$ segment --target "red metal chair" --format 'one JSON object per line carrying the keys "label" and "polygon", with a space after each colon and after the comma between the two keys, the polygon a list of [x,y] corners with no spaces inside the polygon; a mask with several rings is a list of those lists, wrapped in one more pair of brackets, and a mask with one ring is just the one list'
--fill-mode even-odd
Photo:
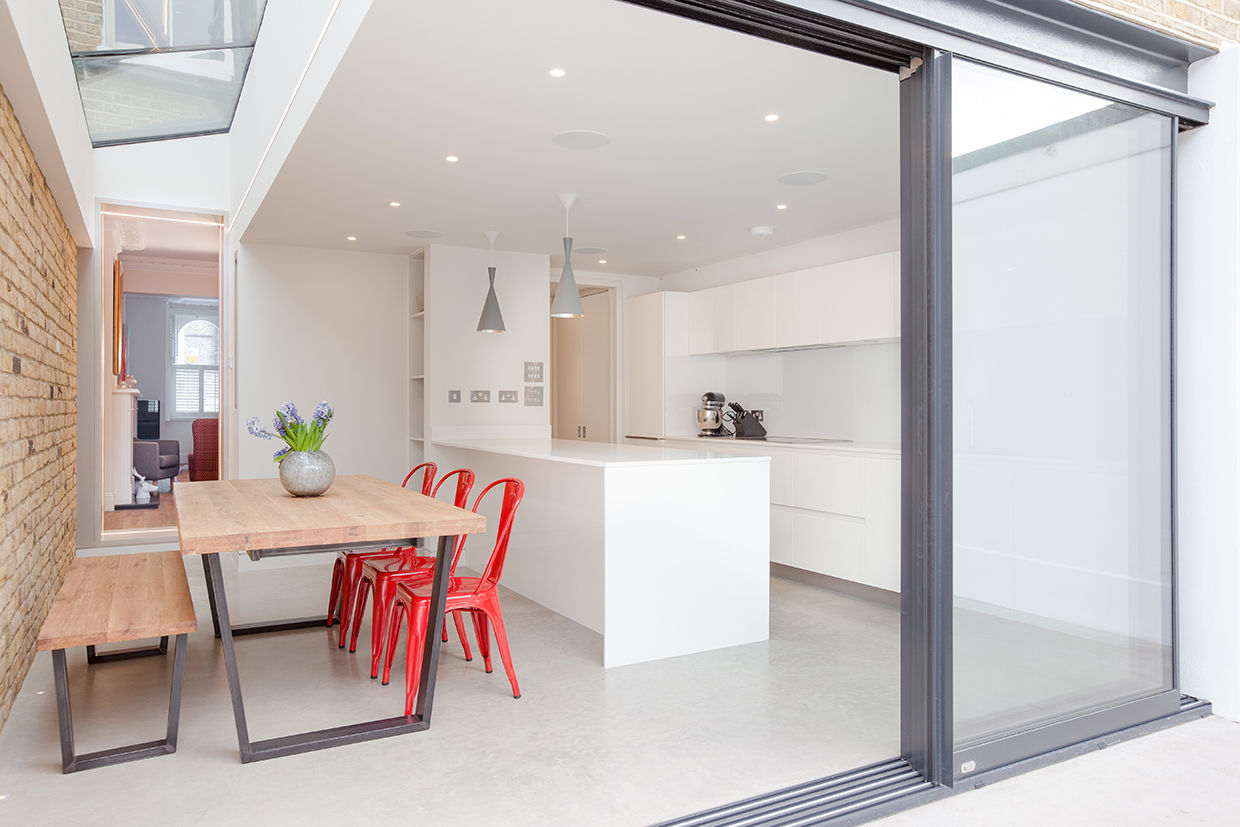
{"label": "red metal chair", "polygon": [[[519,479],[507,478],[490,483],[479,495],[472,510],[476,511],[487,493],[498,486],[503,486],[503,498],[493,552],[480,578],[453,576],[450,580],[445,611],[458,619],[461,612],[469,612],[473,620],[479,649],[483,656],[486,673],[492,672],[488,626],[493,626],[500,655],[515,699],[521,696],[511,659],[499,601],[497,587],[505,560],[515,514],[524,492],[524,485]],[[421,582],[401,583],[396,587],[389,624],[384,669],[384,683],[388,681],[400,631],[399,623],[403,613],[407,621],[406,682],[405,715],[411,715],[418,691],[432,587],[428,579]],[[463,549],[463,541],[458,543],[457,554]]]}
{"label": "red metal chair", "polygon": [[[372,611],[371,678],[377,678],[383,650],[383,635],[386,629],[396,585],[401,582],[430,580],[433,575],[435,557],[417,555],[414,549],[400,549],[381,557],[374,556],[363,560],[356,583],[349,651],[355,652],[363,618],[367,594],[373,592]],[[447,481],[456,475],[457,479],[453,503],[459,508],[466,508],[475,478],[473,471],[465,467],[444,474],[437,483],[431,496],[436,496]],[[472,659],[463,623],[458,621],[457,629],[467,660]],[[451,561],[450,574],[454,572],[464,540],[462,534],[457,539]]]}
{"label": "red metal chair", "polygon": [[[391,556],[400,549],[385,548],[366,552],[339,552],[333,568],[326,625],[330,627],[338,609],[340,618],[340,631],[338,646],[342,649],[345,644],[353,602],[352,597],[356,590],[364,560]],[[402,487],[407,487],[411,479],[420,471],[424,472],[420,490],[423,495],[431,495],[437,465],[432,462],[426,462],[414,467],[403,480]]]}

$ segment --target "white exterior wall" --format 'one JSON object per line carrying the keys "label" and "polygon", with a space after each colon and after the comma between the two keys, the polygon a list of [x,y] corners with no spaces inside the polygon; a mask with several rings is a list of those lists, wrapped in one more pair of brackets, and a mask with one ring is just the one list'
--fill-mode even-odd
{"label": "white exterior wall", "polygon": [[1240,503],[1238,438],[1240,402],[1237,398],[1240,340],[1240,239],[1240,47],[1231,44],[1217,56],[1197,63],[1190,72],[1190,93],[1216,102],[1209,125],[1180,136],[1176,363],[1177,385],[1178,554],[1180,688],[1186,693],[1212,700],[1216,714],[1240,721],[1240,528],[1237,523]]}

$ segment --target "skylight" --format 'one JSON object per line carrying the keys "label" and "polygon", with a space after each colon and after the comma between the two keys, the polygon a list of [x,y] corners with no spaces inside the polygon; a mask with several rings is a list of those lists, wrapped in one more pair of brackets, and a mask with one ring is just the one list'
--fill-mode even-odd
{"label": "skylight", "polygon": [[94,147],[226,132],[230,128],[267,0],[59,0],[90,138]]}

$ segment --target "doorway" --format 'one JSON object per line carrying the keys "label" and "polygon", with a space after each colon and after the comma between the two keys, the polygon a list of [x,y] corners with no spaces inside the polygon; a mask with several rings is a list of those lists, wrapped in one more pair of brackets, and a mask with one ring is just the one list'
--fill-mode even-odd
{"label": "doorway", "polygon": [[553,318],[551,326],[551,359],[552,435],[554,439],[614,442],[614,398],[614,296],[611,288],[582,285],[579,289],[585,314],[576,318]]}
{"label": "doorway", "polygon": [[216,477],[219,464],[218,429],[221,395],[220,285],[222,225],[218,216],[106,204],[102,209],[103,265],[108,277],[103,279],[104,348],[107,364],[104,373],[102,539],[164,540],[175,527],[176,482]]}

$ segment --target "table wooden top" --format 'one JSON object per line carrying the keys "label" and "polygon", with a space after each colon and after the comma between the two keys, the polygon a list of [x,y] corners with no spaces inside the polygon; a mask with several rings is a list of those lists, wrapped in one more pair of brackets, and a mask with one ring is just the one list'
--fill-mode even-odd
{"label": "table wooden top", "polygon": [[191,633],[196,630],[195,614],[181,555],[175,551],[78,558],[73,562],[38,636],[37,649],[42,651]]}
{"label": "table wooden top", "polygon": [[338,476],[329,491],[317,497],[294,497],[285,491],[278,479],[231,480],[177,483],[176,505],[181,551],[184,555],[303,547],[377,543],[419,537],[480,533],[486,530],[486,517],[370,476]]}

